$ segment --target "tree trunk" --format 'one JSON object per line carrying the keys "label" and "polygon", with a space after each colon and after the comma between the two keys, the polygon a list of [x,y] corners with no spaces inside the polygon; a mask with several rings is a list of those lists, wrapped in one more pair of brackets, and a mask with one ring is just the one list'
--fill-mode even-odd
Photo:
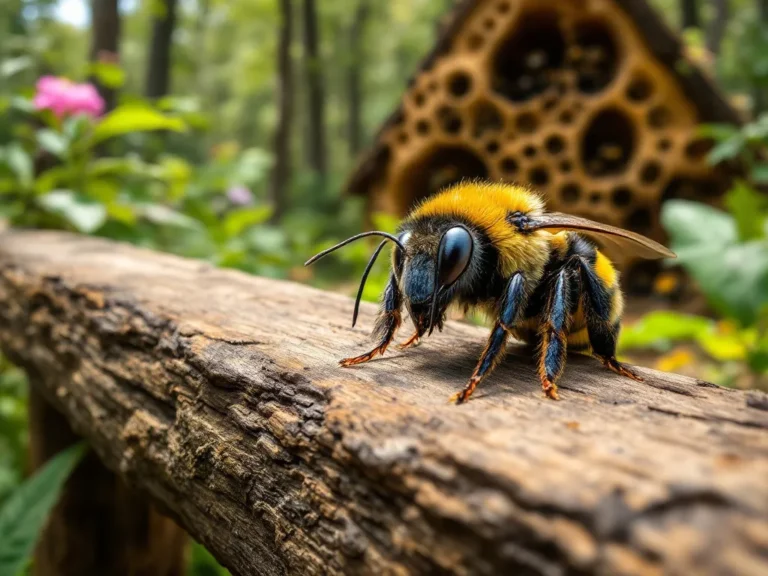
{"label": "tree trunk", "polygon": [[680,0],[681,22],[681,29],[696,28],[700,26],[700,18],[698,0]]}
{"label": "tree trunk", "polygon": [[[118,0],[92,0],[92,40],[90,54],[91,62],[108,61],[119,61],[119,47],[121,32],[121,24],[118,6]],[[115,108],[117,96],[116,90],[102,85],[96,79],[92,80],[105,102],[107,111]]]}
{"label": "tree trunk", "polygon": [[150,51],[148,56],[146,86],[145,91],[147,98],[154,99],[162,97],[168,94],[170,87],[170,76],[172,65],[171,58],[173,34],[176,23],[177,0],[163,0],[159,5],[162,9],[162,14],[157,14],[153,19],[153,27]]}
{"label": "tree trunk", "polygon": [[[33,568],[33,576],[70,576],[93,575],[128,576],[183,576],[185,572],[185,555],[186,533],[172,520],[160,514],[147,495],[129,487],[101,463],[96,454],[90,451],[70,477],[36,547]],[[30,446],[30,463],[33,470],[40,468],[51,458],[81,438],[72,431],[65,417],[44,398],[40,377],[29,371],[31,378],[29,398]]]}
{"label": "tree trunk", "polygon": [[361,149],[363,137],[362,116],[362,74],[364,59],[363,53],[364,49],[364,31],[370,10],[367,0],[359,0],[349,32],[349,44],[347,88],[348,96],[348,148],[350,156],[354,159]]}
{"label": "tree trunk", "polygon": [[291,55],[291,49],[293,37],[293,14],[291,0],[280,0],[281,24],[277,53],[278,85],[277,103],[278,107],[278,120],[274,137],[274,144],[275,164],[273,169],[270,193],[274,211],[272,217],[273,222],[280,221],[286,209],[290,177],[291,144],[290,140],[293,116],[293,69]]}
{"label": "tree trunk", "polygon": [[315,0],[303,0],[303,20],[304,62],[307,88],[308,112],[308,125],[307,160],[310,167],[321,179],[325,178],[327,170],[325,132],[325,99],[321,61],[319,51],[319,33]]}
{"label": "tree trunk", "polygon": [[[768,108],[768,90],[763,85],[755,85],[753,89],[753,107],[752,114],[755,118]],[[768,28],[768,0],[757,0],[757,10],[759,20],[762,26]]]}
{"label": "tree trunk", "polygon": [[712,0],[714,7],[714,13],[707,31],[706,44],[709,51],[715,56],[719,55],[721,43],[727,27],[730,11],[730,0]]}

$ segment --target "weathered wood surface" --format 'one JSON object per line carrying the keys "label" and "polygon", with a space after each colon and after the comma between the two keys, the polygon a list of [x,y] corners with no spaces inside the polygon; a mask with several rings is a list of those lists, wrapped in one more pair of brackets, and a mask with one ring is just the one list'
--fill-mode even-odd
{"label": "weathered wood surface", "polygon": [[362,306],[362,326],[350,330],[351,299],[297,285],[267,280],[94,239],[51,233],[9,231],[0,235],[0,343],[13,360],[39,374],[47,397],[65,414],[76,431],[88,438],[105,464],[145,490],[236,574],[700,574],[768,574],[768,395],[725,390],[700,381],[640,368],[645,384],[615,377],[589,359],[571,358],[564,376],[560,403],[543,399],[527,354],[518,347],[466,406],[451,406],[446,399],[464,384],[484,344],[486,330],[452,323],[440,334],[407,353],[396,352],[356,369],[339,369],[336,359],[365,349],[375,307]]}

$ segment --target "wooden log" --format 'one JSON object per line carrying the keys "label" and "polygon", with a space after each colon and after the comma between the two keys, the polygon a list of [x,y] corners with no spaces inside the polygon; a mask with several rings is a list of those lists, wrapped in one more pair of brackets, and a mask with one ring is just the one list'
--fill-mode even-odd
{"label": "wooden log", "polygon": [[335,360],[366,348],[375,306],[362,306],[362,327],[350,329],[351,299],[298,285],[253,277],[191,261],[103,241],[57,233],[7,231],[0,236],[0,344],[13,361],[40,375],[41,389],[112,470],[149,493],[234,574],[766,574],[768,564],[768,394],[726,390],[705,382],[640,368],[645,384],[617,377],[588,358],[569,358],[559,403],[543,399],[528,352],[518,346],[466,406],[451,406],[446,399],[465,383],[484,344],[487,330],[454,323],[413,351],[388,353],[384,358],[354,369],[339,369]]}

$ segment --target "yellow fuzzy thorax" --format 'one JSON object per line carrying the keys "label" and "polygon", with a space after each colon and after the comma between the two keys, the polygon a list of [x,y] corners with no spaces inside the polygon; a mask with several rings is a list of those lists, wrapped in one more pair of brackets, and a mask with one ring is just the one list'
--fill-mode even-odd
{"label": "yellow fuzzy thorax", "polygon": [[529,276],[539,277],[549,257],[549,239],[552,235],[548,232],[538,231],[531,234],[522,234],[506,221],[508,214],[518,211],[530,215],[541,214],[544,210],[544,201],[535,193],[521,186],[499,183],[466,182],[455,185],[429,198],[411,212],[407,219],[412,220],[431,216],[456,217],[471,223],[484,232],[500,253],[502,272],[505,276],[517,271],[527,272]]}

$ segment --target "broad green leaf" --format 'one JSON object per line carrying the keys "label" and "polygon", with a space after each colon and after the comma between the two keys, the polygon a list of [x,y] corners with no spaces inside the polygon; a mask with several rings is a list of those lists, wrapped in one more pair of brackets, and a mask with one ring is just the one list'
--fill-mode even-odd
{"label": "broad green leaf", "polygon": [[700,247],[710,244],[721,245],[735,242],[737,238],[737,231],[735,221],[731,216],[724,212],[700,203],[684,200],[670,200],[663,204],[661,218],[662,224],[670,236],[675,249],[687,247]]}
{"label": "broad green leaf", "polygon": [[198,230],[202,227],[200,222],[192,218],[163,205],[153,204],[142,204],[136,206],[136,213],[147,220],[155,224],[169,226]]}
{"label": "broad green leaf", "polygon": [[756,183],[763,184],[768,183],[768,163],[760,163],[755,166],[752,171],[752,178]]}
{"label": "broad green leaf", "polygon": [[225,233],[228,238],[238,236],[246,229],[264,222],[268,220],[272,213],[272,208],[268,206],[261,206],[263,207],[246,208],[235,210],[231,212],[227,215],[223,225]]}
{"label": "broad green leaf", "polygon": [[739,240],[746,241],[761,238],[763,234],[762,226],[767,214],[766,207],[766,198],[744,182],[740,181],[726,194],[725,205],[733,216],[738,230]]}
{"label": "broad green leaf", "polygon": [[8,78],[33,66],[35,62],[30,56],[19,56],[19,57],[8,59],[0,63],[0,77]]}
{"label": "broad green leaf", "polygon": [[657,311],[648,314],[634,324],[623,327],[620,336],[619,345],[621,349],[635,349],[652,348],[662,350],[669,349],[673,343],[685,340],[695,340],[699,336],[713,330],[713,321],[707,318],[670,311]]}
{"label": "broad green leaf", "polygon": [[52,213],[57,214],[66,220],[79,231],[85,233],[92,233],[103,225],[107,218],[107,209],[101,204],[95,203],[77,195],[73,192],[68,190],[55,190],[45,195],[38,197],[37,201],[41,207]]}
{"label": "broad green leaf", "polygon": [[709,138],[719,141],[723,141],[734,136],[739,134],[739,129],[737,126],[730,124],[705,124],[699,126],[697,130],[698,137]]}
{"label": "broad green leaf", "polygon": [[122,87],[125,82],[126,75],[123,69],[117,64],[109,62],[97,62],[89,64],[89,72],[105,87],[116,89]]}
{"label": "broad green leaf", "polygon": [[17,177],[20,183],[24,186],[30,185],[33,179],[33,163],[31,158],[18,142],[15,142],[6,147],[4,156],[5,162]]}
{"label": "broad green leaf", "polygon": [[179,119],[166,116],[147,105],[135,103],[122,105],[105,116],[95,127],[92,137],[94,144],[118,136],[138,132],[163,130],[184,131],[184,123]]}
{"label": "broad green leaf", "polygon": [[63,157],[68,148],[69,144],[65,136],[50,129],[41,129],[36,134],[36,138],[39,146],[43,149],[58,157]]}
{"label": "broad green leaf", "polygon": [[738,157],[744,149],[746,142],[745,136],[740,133],[718,143],[711,151],[708,156],[708,160],[710,164],[715,165],[723,161]]}
{"label": "broad green leaf", "polygon": [[81,443],[72,446],[63,451],[50,460],[44,467],[15,490],[0,510],[0,575],[16,576],[25,568],[51,511],[57,502],[65,483],[86,452],[86,446]]}
{"label": "broad green leaf", "polygon": [[706,353],[714,359],[722,362],[729,361],[744,361],[747,355],[747,346],[745,341],[740,332],[733,332],[725,333],[716,330],[701,334],[697,338],[697,342]]}

